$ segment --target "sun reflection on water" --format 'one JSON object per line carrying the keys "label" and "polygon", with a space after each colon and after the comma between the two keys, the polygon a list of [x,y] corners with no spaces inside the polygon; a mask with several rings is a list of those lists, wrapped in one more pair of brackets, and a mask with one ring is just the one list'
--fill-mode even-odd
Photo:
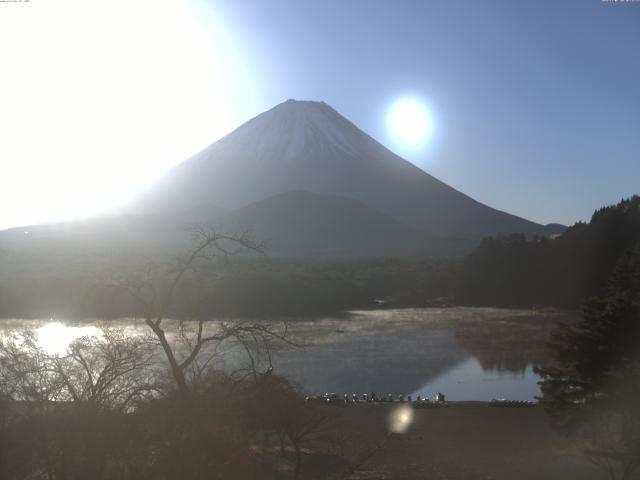
{"label": "sun reflection on water", "polygon": [[64,354],[68,346],[75,340],[84,336],[94,336],[98,334],[98,328],[94,326],[71,326],[58,322],[53,321],[37,328],[36,332],[39,345],[47,354],[58,355]]}

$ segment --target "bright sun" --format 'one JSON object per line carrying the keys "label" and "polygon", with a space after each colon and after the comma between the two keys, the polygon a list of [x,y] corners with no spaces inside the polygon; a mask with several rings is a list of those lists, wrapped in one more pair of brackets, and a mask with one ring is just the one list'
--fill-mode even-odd
{"label": "bright sun", "polygon": [[117,204],[171,166],[196,152],[227,132],[235,122],[236,96],[250,97],[251,78],[219,16],[200,0],[162,0],[112,1],[59,0],[3,4],[0,19],[0,61],[3,73],[0,79],[0,164],[2,173],[1,204],[12,206],[0,212],[0,229],[15,225],[88,215]]}
{"label": "bright sun", "polygon": [[432,124],[428,110],[423,103],[414,98],[406,97],[408,98],[402,98],[393,103],[388,113],[387,122],[389,128],[395,140],[403,146],[414,147],[420,146],[427,140],[431,130]]}

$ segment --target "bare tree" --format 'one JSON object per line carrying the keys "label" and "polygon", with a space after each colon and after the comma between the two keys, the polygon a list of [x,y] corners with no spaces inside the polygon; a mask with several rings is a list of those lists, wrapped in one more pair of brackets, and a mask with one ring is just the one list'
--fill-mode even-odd
{"label": "bare tree", "polygon": [[[381,439],[377,436],[362,431],[354,432],[344,428],[336,427],[329,435],[328,440],[328,453],[336,456],[344,461],[344,468],[340,475],[341,479],[348,479],[365,466],[368,461],[384,448],[388,441],[389,437],[387,436]],[[335,423],[341,425],[340,420]]]}
{"label": "bare tree", "polygon": [[[266,323],[237,320],[208,324],[207,297],[212,283],[217,277],[210,267],[217,261],[226,264],[230,258],[244,251],[263,254],[265,244],[257,241],[247,232],[221,232],[205,227],[197,227],[192,230],[194,247],[172,267],[168,269],[150,265],[134,276],[111,285],[126,292],[143,308],[145,323],[159,343],[167,361],[171,375],[182,398],[186,400],[190,395],[188,370],[194,366],[196,371],[202,371],[202,363],[198,364],[197,359],[208,345],[232,339],[244,349],[252,363],[254,371],[256,367],[252,354],[261,348],[269,350],[270,341],[277,340],[286,342],[286,327],[280,332]],[[178,327],[178,338],[182,350],[171,342],[165,323],[176,307],[179,293],[183,295],[184,308]]]}
{"label": "bare tree", "polygon": [[19,335],[11,335],[0,342],[0,382],[12,403],[7,408],[15,407],[18,401],[20,408],[14,408],[11,416],[13,422],[25,424],[30,432],[30,449],[38,463],[32,467],[42,478],[53,479],[55,462],[51,441],[51,430],[49,420],[54,408],[54,401],[62,395],[64,386],[52,368],[50,356],[39,346],[37,335],[32,331],[26,331]]}
{"label": "bare tree", "polygon": [[52,357],[51,362],[52,367],[64,385],[65,398],[57,399],[78,402],[87,402],[100,407],[124,412],[129,410],[134,402],[147,397],[160,389],[160,385],[154,378],[153,369],[156,346],[148,342],[145,338],[127,336],[119,329],[101,328],[99,335],[82,337],[73,341],[67,348],[65,355]]}
{"label": "bare tree", "polygon": [[330,417],[327,415],[326,410],[314,405],[305,405],[302,399],[299,398],[289,404],[289,413],[285,420],[283,427],[284,432],[294,448],[295,456],[294,479],[298,480],[300,476],[302,464],[302,448],[305,442],[318,433],[322,428],[326,426]]}
{"label": "bare tree", "polygon": [[[294,386],[285,378],[278,375],[262,374],[257,377],[257,381],[251,384],[248,391],[249,397],[247,408],[251,414],[255,425],[266,433],[274,432],[278,438],[281,458],[285,456],[285,444],[287,440],[294,449],[294,478],[299,479],[302,465],[302,449],[305,444],[315,439],[319,439],[323,432],[333,426],[330,421],[334,416],[334,410],[320,405],[306,402]],[[263,451],[268,437],[264,437]]]}
{"label": "bare tree", "polygon": [[612,480],[626,480],[633,477],[634,472],[640,468],[640,441],[636,438],[625,438],[619,433],[627,426],[638,428],[636,419],[629,419],[616,412],[600,412],[589,419],[589,424],[585,426],[576,433],[575,439],[578,448],[592,464],[598,468]]}
{"label": "bare tree", "polygon": [[18,454],[27,459],[23,461],[26,473],[36,478],[107,478],[109,472],[119,461],[114,454],[122,450],[122,430],[126,422],[126,412],[132,411],[134,402],[154,395],[158,387],[153,380],[154,371],[151,367],[156,346],[148,344],[143,338],[127,337],[120,331],[103,328],[98,335],[80,338],[71,343],[63,354],[51,354],[42,349],[34,332],[28,331],[13,335],[0,343],[0,383],[6,393],[5,402],[13,428],[12,436],[25,438]]}

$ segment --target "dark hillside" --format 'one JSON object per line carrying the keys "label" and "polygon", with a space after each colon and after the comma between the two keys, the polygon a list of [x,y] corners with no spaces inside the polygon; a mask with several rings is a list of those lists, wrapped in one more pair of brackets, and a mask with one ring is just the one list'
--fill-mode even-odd
{"label": "dark hillside", "polygon": [[502,236],[486,238],[476,250],[463,263],[456,289],[456,301],[464,304],[525,307],[535,305],[552,305],[561,307],[576,308],[585,299],[602,293],[618,259],[628,251],[640,248],[640,196],[633,196],[614,205],[601,208],[594,213],[589,223],[577,223],[555,239],[537,238],[530,240],[521,235]]}
{"label": "dark hillside", "polygon": [[452,238],[437,237],[414,228],[348,197],[332,195],[323,195],[302,191],[292,191],[273,196],[229,213],[221,220],[229,230],[241,230],[248,226],[255,236],[268,242],[269,255],[296,257],[330,256],[359,257],[461,256],[471,251],[476,242]]}

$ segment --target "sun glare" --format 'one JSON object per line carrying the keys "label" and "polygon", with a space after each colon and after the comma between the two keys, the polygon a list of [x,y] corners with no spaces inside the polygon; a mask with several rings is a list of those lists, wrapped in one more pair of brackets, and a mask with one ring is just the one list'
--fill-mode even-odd
{"label": "sun glare", "polygon": [[431,130],[432,124],[428,110],[423,103],[414,98],[406,97],[408,98],[402,98],[393,103],[388,113],[387,118],[388,127],[395,141],[406,147],[416,147],[421,146],[427,140]]}
{"label": "sun glare", "polygon": [[0,227],[87,215],[116,205],[171,166],[204,147],[227,132],[234,124],[229,115],[234,86],[248,82],[232,42],[218,16],[194,15],[197,0],[156,2],[151,0],[98,2],[81,0],[62,0],[53,2],[7,3],[0,17],[0,61],[4,69],[0,82],[0,130],[2,134],[0,153],[3,182],[0,192],[0,203],[14,207],[1,212]]}
{"label": "sun glare", "polygon": [[84,326],[80,327],[68,326],[58,322],[51,322],[37,329],[37,335],[38,343],[43,350],[48,354],[55,355],[59,355],[64,354],[68,346],[75,340],[84,336],[95,336],[98,332],[98,328],[91,326]]}

